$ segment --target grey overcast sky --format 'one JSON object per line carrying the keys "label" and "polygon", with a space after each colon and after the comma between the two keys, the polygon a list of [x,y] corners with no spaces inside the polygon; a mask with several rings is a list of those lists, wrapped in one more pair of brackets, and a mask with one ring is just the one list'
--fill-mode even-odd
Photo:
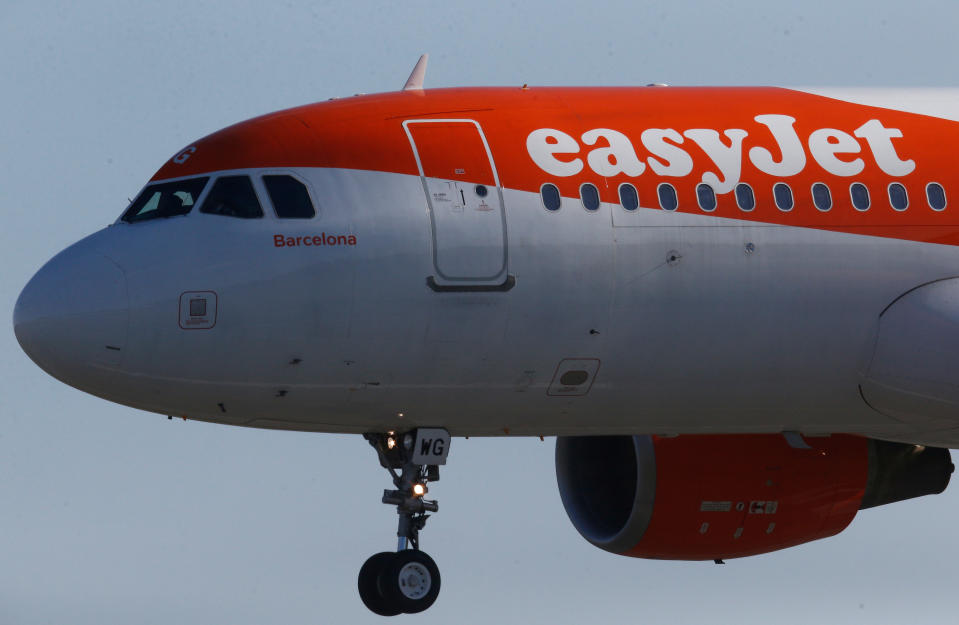
{"label": "grey overcast sky", "polygon": [[[420,53],[432,53],[426,86],[490,85],[762,84],[808,85],[957,86],[959,4],[952,1],[775,1],[469,2],[261,2],[3,0],[0,4],[0,259],[0,308],[9,320],[18,292],[40,265],[65,246],[112,221],[162,162],[193,139],[244,118],[329,97],[399,89]],[[178,421],[107,403],[60,384],[35,367],[19,349],[8,321],[0,336],[0,625],[382,623],[366,611],[355,593],[355,575],[366,556],[394,545],[395,512],[378,502],[387,477],[360,437],[270,432]],[[613,556],[589,546],[569,524],[556,491],[551,439],[456,439],[442,481],[431,490],[442,505],[422,540],[443,571],[443,591],[432,610],[400,621],[430,623],[536,623],[751,624],[956,622],[958,488],[941,496],[865,511],[837,538],[726,565],[646,561]]]}

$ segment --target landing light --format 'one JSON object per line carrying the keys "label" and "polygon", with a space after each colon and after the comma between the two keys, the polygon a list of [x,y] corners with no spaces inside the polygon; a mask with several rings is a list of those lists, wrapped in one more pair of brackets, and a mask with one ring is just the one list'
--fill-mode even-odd
{"label": "landing light", "polygon": [[396,439],[391,436],[387,438],[387,448],[391,450],[395,448],[396,444]]}

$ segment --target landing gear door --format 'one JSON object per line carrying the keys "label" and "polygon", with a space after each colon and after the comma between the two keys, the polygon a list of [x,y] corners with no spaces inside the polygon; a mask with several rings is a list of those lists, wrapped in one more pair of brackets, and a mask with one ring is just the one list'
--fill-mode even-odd
{"label": "landing gear door", "polygon": [[492,155],[480,125],[472,120],[408,120],[403,123],[416,159],[430,213],[435,275],[431,277],[432,283],[440,287],[486,288],[505,284],[507,277],[506,223],[501,188]]}
{"label": "landing gear door", "polygon": [[439,428],[419,428],[416,433],[412,458],[413,463],[423,465],[445,465],[449,451],[451,438],[447,430]]}

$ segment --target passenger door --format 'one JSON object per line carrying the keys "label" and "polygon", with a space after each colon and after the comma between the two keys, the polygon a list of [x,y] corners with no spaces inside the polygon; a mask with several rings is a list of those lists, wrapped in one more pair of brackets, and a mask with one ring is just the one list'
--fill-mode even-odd
{"label": "passenger door", "polygon": [[490,149],[479,124],[472,120],[456,119],[426,120],[408,120],[403,123],[417,163],[430,212],[435,275],[430,277],[432,286],[450,290],[488,289],[507,284],[507,235],[502,192]]}

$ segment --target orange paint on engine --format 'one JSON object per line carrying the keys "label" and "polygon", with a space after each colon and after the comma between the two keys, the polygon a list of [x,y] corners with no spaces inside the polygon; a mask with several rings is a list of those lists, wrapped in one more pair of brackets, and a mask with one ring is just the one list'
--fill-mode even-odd
{"label": "orange paint on engine", "polygon": [[866,486],[868,467],[867,439],[848,435],[805,439],[812,449],[792,449],[782,435],[706,435],[654,439],[657,475],[654,513],[641,541],[624,555],[646,558],[700,560],[749,556],[781,549],[837,534],[851,522],[859,508]]}

